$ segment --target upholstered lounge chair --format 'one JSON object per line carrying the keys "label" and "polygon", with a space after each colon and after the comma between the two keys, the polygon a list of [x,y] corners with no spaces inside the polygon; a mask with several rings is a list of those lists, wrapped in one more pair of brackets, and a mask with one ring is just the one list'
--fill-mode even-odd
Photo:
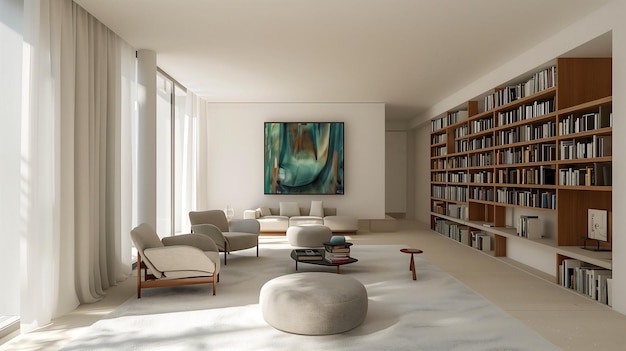
{"label": "upholstered lounge chair", "polygon": [[215,242],[219,249],[224,252],[224,264],[227,265],[227,256],[231,251],[235,251],[252,248],[256,246],[256,257],[259,254],[258,241],[260,230],[259,222],[255,219],[244,219],[228,221],[223,211],[219,210],[208,210],[204,211],[191,211],[189,215],[191,227],[193,233],[208,235]]}
{"label": "upholstered lounge chair", "polygon": [[141,289],[146,288],[209,283],[213,284],[213,295],[216,295],[216,284],[219,280],[220,262],[217,245],[207,236],[198,234],[186,234],[160,239],[152,227],[145,223],[138,226],[131,231],[131,237],[138,251],[137,265],[138,269],[137,297],[141,299]]}

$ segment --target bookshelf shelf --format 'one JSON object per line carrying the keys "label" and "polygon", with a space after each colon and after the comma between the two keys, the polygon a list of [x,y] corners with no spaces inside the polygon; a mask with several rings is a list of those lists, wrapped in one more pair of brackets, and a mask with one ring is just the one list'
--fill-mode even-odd
{"label": "bookshelf shelf", "polygon": [[[480,249],[495,257],[507,258],[507,240],[511,240],[511,244],[522,243],[554,254],[556,284],[561,284],[563,279],[561,271],[564,261],[577,260],[602,269],[611,270],[611,252],[582,249],[587,235],[587,213],[589,209],[607,210],[609,214],[609,239],[602,248],[611,250],[612,234],[610,216],[612,209],[612,115],[611,58],[557,58],[554,66],[537,71],[532,77],[519,77],[513,81],[525,82],[517,85],[494,88],[492,93],[482,95],[484,111],[478,111],[478,101],[467,101],[467,108],[449,112],[432,120],[431,145],[431,190],[431,228],[466,245],[475,246],[476,235],[487,235],[490,247]],[[552,218],[542,229],[549,231],[540,239],[528,239],[517,234],[518,217],[529,212]],[[457,213],[466,213],[464,217],[448,215],[452,205]],[[453,199],[436,196],[435,191],[450,194]],[[447,154],[437,155],[443,149]],[[459,212],[458,206],[466,206]]]}

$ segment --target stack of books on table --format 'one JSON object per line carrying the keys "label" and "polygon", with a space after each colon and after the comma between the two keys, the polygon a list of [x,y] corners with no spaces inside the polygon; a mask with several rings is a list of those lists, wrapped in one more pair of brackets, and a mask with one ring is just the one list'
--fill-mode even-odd
{"label": "stack of books on table", "polygon": [[324,258],[322,253],[318,250],[310,249],[296,249],[295,251],[297,259],[300,261],[313,260],[321,260]]}
{"label": "stack of books on table", "polygon": [[344,263],[349,262],[350,258],[350,248],[348,243],[334,245],[327,243],[324,244],[325,250],[325,255],[324,259],[330,263]]}

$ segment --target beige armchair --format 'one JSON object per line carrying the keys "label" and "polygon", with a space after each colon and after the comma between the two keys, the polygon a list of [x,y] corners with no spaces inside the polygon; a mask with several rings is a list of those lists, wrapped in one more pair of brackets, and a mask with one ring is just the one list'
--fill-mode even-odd
{"label": "beige armchair", "polygon": [[252,248],[256,246],[256,252],[257,258],[259,253],[258,240],[260,229],[259,222],[255,219],[250,219],[234,220],[228,221],[223,211],[219,210],[208,210],[204,211],[191,211],[189,215],[192,233],[208,235],[216,244],[220,251],[224,251],[224,264],[227,265],[227,256],[230,252]]}
{"label": "beige armchair", "polygon": [[137,277],[137,297],[141,299],[141,288],[147,288],[209,283],[213,284],[213,295],[216,295],[216,284],[219,280],[220,264],[218,247],[208,236],[197,234],[186,234],[160,239],[152,227],[145,223],[138,226],[131,231],[131,238],[138,251],[137,265],[138,269]]}

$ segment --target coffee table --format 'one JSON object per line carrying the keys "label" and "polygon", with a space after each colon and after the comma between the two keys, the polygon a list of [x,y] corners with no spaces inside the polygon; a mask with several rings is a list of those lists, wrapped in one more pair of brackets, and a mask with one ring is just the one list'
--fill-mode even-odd
{"label": "coffee table", "polygon": [[[358,262],[358,259],[351,257],[349,257],[347,262],[336,263],[332,263],[327,261],[323,258],[320,260],[298,260],[296,255],[296,251],[292,249],[290,256],[295,262],[296,271],[298,268],[298,264],[299,262],[303,263],[319,265],[324,266],[336,266],[336,273],[340,275],[340,266],[356,262]],[[323,249],[312,249],[319,252],[324,256],[326,251]]]}

